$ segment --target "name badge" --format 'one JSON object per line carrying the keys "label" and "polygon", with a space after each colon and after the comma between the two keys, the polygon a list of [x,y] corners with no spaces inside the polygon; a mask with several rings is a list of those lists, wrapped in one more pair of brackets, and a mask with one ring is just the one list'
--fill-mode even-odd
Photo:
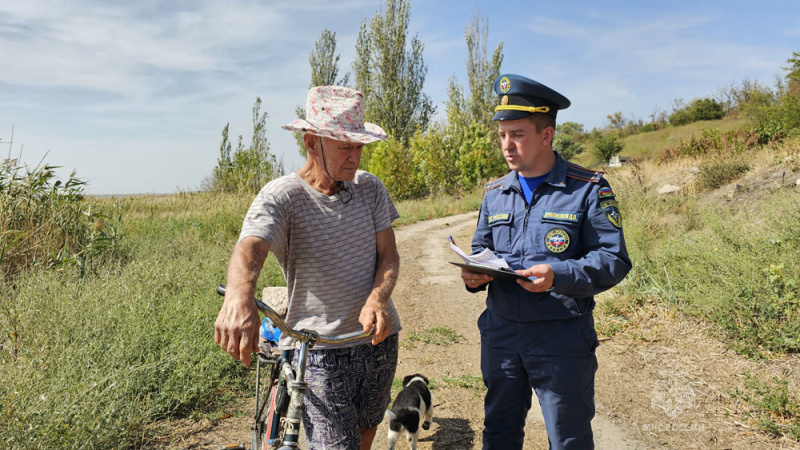
{"label": "name badge", "polygon": [[551,211],[545,210],[542,216],[542,220],[561,222],[578,223],[580,220],[580,212],[560,211]]}
{"label": "name badge", "polygon": [[492,226],[499,224],[507,224],[511,222],[512,218],[512,211],[502,211],[504,212],[499,212],[488,215],[488,225]]}

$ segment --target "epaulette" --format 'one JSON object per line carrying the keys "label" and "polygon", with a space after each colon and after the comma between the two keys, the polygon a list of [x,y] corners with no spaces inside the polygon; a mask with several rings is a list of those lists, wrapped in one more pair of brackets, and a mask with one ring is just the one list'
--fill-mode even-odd
{"label": "epaulette", "polygon": [[594,183],[598,183],[602,178],[604,172],[600,171],[591,170],[578,165],[573,163],[567,162],[567,171],[566,175],[571,178],[589,182]]}
{"label": "epaulette", "polygon": [[504,176],[497,179],[487,182],[484,186],[484,191],[488,191],[502,186],[505,176]]}

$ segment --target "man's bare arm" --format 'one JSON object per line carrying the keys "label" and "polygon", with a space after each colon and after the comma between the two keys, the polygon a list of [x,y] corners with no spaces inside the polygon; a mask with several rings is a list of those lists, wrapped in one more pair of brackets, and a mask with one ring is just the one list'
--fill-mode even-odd
{"label": "man's bare arm", "polygon": [[253,237],[247,237],[236,244],[228,267],[226,293],[223,304],[215,323],[215,341],[236,360],[240,360],[244,366],[249,366],[251,358],[251,352],[258,352],[258,331],[260,323],[258,310],[253,301],[257,282],[259,275],[270,249],[270,244],[261,238]]}
{"label": "man's bare arm", "polygon": [[399,256],[396,245],[393,229],[391,227],[376,233],[377,247],[377,266],[373,289],[360,313],[359,322],[363,325],[365,333],[374,326],[375,330],[372,341],[373,346],[381,343],[388,335],[392,326],[391,319],[385,310],[395,286],[399,273]]}

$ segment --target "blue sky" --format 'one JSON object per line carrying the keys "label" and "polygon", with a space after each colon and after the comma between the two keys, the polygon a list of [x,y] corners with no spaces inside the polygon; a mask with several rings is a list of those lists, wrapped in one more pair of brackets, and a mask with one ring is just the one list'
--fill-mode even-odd
{"label": "blue sky", "polygon": [[[307,57],[323,27],[336,31],[341,71],[349,71],[359,24],[386,4],[379,0],[233,1],[211,0],[152,1],[27,0],[0,2],[0,158],[8,155],[12,124],[16,127],[12,154],[35,166],[44,156],[47,163],[63,166],[62,178],[75,168],[92,194],[166,193],[197,189],[216,163],[222,128],[230,121],[231,134],[250,139],[252,103],[260,95],[263,110],[269,114],[267,135],[273,152],[292,171],[303,165],[290,133],[279,128],[294,119],[295,105],[304,104],[310,77]],[[572,106],[559,114],[559,121],[577,121],[589,129],[606,125],[606,115],[621,110],[626,117],[646,119],[655,110],[669,110],[674,100],[711,96],[718,89],[748,78],[772,86],[794,51],[800,51],[800,1],[742,1],[596,2],[484,1],[411,0],[410,29],[425,44],[424,57],[428,70],[424,89],[443,113],[448,78],[455,75],[461,83],[466,83],[464,29],[477,9],[489,19],[489,52],[502,40],[505,58],[502,71],[525,75],[558,90],[572,100]]]}

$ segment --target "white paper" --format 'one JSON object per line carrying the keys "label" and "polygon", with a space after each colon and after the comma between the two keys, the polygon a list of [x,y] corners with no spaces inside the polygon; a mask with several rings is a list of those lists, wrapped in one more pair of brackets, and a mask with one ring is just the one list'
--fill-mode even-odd
{"label": "white paper", "polygon": [[465,263],[480,264],[504,268],[509,268],[507,262],[502,258],[498,257],[495,253],[488,249],[485,249],[479,253],[472,255],[466,255],[456,244],[452,236],[449,236],[448,239],[451,247],[462,259]]}

